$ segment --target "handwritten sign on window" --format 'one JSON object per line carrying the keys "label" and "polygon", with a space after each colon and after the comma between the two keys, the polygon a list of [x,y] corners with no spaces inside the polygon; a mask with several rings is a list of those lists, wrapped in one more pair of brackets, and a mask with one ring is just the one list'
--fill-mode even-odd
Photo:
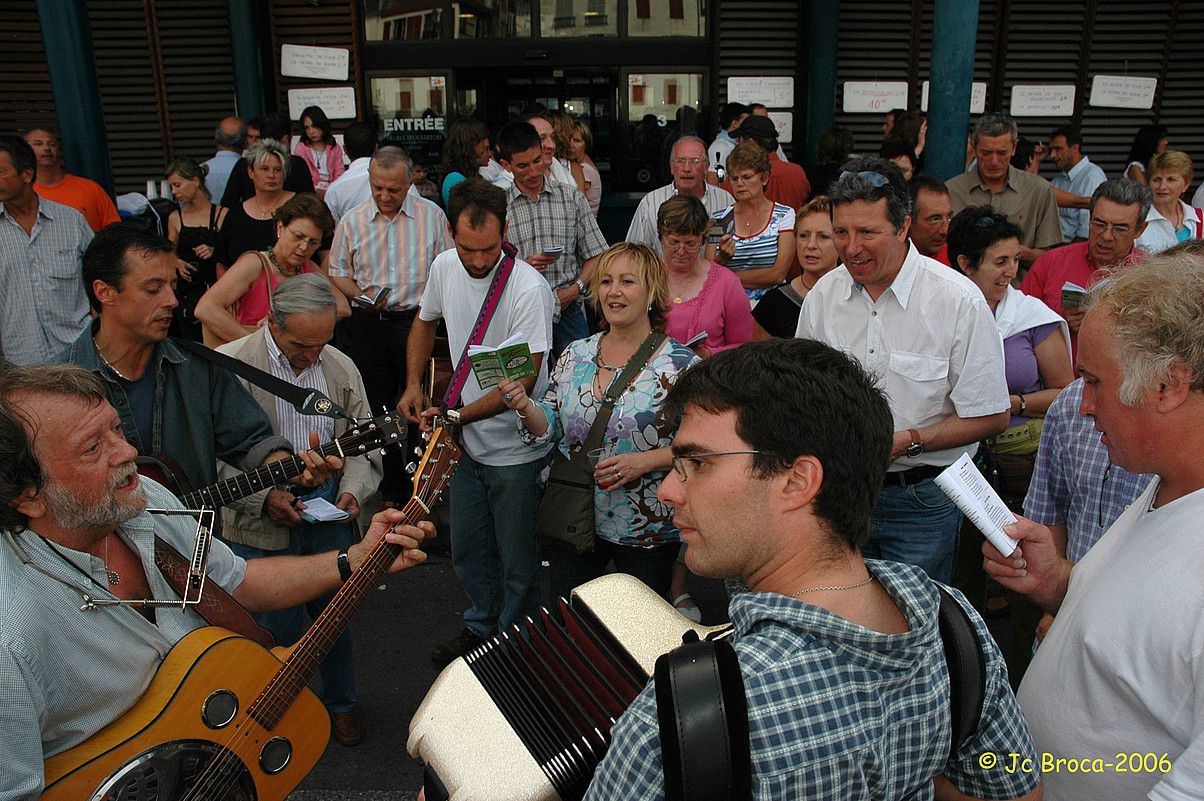
{"label": "handwritten sign on window", "polygon": [[300,120],[302,112],[306,107],[315,105],[321,107],[329,119],[351,119],[356,118],[355,87],[321,87],[315,88],[289,89],[288,96],[290,117],[295,120]]}
{"label": "handwritten sign on window", "polygon": [[1016,85],[1012,87],[1010,112],[1013,117],[1034,116],[1067,117],[1074,113],[1075,85]]}
{"label": "handwritten sign on window", "polygon": [[908,104],[908,82],[854,82],[850,81],[843,84],[843,112],[848,113],[860,113],[883,114],[895,108],[906,108]]}
{"label": "handwritten sign on window", "polygon": [[349,59],[349,51],[343,48],[312,47],[286,44],[281,46],[281,75],[286,76],[322,80],[346,81],[348,77]]}
{"label": "handwritten sign on window", "polygon": [[1158,79],[1151,77],[1107,75],[1094,75],[1089,102],[1091,106],[1098,107],[1141,109],[1152,109]]}
{"label": "handwritten sign on window", "polygon": [[771,108],[793,108],[795,104],[795,95],[794,76],[740,76],[727,78],[728,101],[746,104],[759,103]]}

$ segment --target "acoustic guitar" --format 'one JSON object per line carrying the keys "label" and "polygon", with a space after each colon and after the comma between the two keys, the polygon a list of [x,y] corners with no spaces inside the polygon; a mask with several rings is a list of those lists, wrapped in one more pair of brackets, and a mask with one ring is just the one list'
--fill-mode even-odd
{"label": "acoustic guitar", "polygon": [[[143,696],[124,715],[82,743],[45,761],[45,801],[283,801],[325,752],[331,725],[323,704],[305,684],[402,548],[382,540],[340,589],[306,634],[294,646],[270,650],[224,629],[204,626],[183,637],[167,655]],[[434,428],[415,475],[413,496],[403,509],[406,524],[427,518],[455,467],[460,451],[442,427]]]}

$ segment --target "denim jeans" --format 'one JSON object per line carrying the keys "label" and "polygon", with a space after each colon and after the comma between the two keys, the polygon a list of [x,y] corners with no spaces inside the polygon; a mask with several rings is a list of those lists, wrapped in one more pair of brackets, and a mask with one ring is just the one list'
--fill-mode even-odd
{"label": "denim jeans", "polygon": [[563,310],[560,320],[553,325],[553,344],[551,354],[551,361],[555,361],[571,342],[588,337],[590,333],[586,319],[583,306],[580,301],[576,301]]}
{"label": "denim jeans", "polygon": [[634,546],[620,545],[596,537],[594,550],[587,554],[576,554],[560,548],[545,548],[544,554],[550,565],[550,581],[552,597],[568,597],[574,588],[602,575],[612,559],[617,572],[632,575],[668,601],[673,569],[681,545],[674,543],[647,549]]}
{"label": "denim jeans", "polygon": [[[352,711],[357,701],[351,633],[349,625],[335,642],[320,666],[321,688],[318,694],[331,714]],[[351,524],[331,522],[312,524],[303,522],[292,528],[289,545],[285,550],[269,551],[234,542],[228,543],[234,552],[248,560],[265,556],[304,555],[336,551],[351,544]],[[294,644],[306,631],[305,612],[315,621],[333,597],[333,593],[318,597],[303,605],[256,615],[258,623],[271,632],[278,646]],[[300,497],[304,500],[320,496],[333,503],[337,498],[337,479],[333,479]]]}
{"label": "denim jeans", "polygon": [[450,481],[450,517],[452,561],[457,576],[471,604],[464,617],[466,627],[483,638],[508,628],[539,609],[540,585],[538,549],[534,531],[537,474],[544,460],[539,459],[520,465],[492,466],[481,464],[464,452]]}
{"label": "denim jeans", "polygon": [[917,566],[925,570],[932,579],[948,584],[952,581],[958,543],[958,531],[962,522],[962,514],[931,478],[912,485],[886,484],[872,512],[870,539],[862,549],[863,557],[897,561]]}

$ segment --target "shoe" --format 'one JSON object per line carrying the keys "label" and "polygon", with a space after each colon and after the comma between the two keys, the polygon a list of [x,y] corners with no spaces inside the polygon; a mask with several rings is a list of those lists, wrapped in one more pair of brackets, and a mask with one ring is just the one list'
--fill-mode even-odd
{"label": "shoe", "polygon": [[695,603],[689,593],[684,593],[673,599],[673,605],[681,615],[694,623],[701,623],[702,615],[701,611]]}
{"label": "shoe", "polygon": [[445,667],[456,659],[462,657],[485,642],[486,640],[465,626],[459,635],[433,649],[430,656],[432,664],[436,667],[441,669]]}
{"label": "shoe", "polygon": [[337,742],[346,747],[353,747],[361,743],[365,734],[363,724],[357,712],[353,711],[335,713],[331,714],[332,734]]}

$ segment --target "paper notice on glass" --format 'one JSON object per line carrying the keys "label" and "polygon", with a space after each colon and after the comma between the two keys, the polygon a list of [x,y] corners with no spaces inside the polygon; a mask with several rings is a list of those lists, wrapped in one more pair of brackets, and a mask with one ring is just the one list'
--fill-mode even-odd
{"label": "paper notice on glass", "polygon": [[1010,537],[1003,531],[1003,527],[1016,521],[1016,516],[1011,512],[975,465],[968,454],[963,454],[960,458],[935,478],[935,482],[1004,557],[1010,556],[1018,545],[1018,541]]}

